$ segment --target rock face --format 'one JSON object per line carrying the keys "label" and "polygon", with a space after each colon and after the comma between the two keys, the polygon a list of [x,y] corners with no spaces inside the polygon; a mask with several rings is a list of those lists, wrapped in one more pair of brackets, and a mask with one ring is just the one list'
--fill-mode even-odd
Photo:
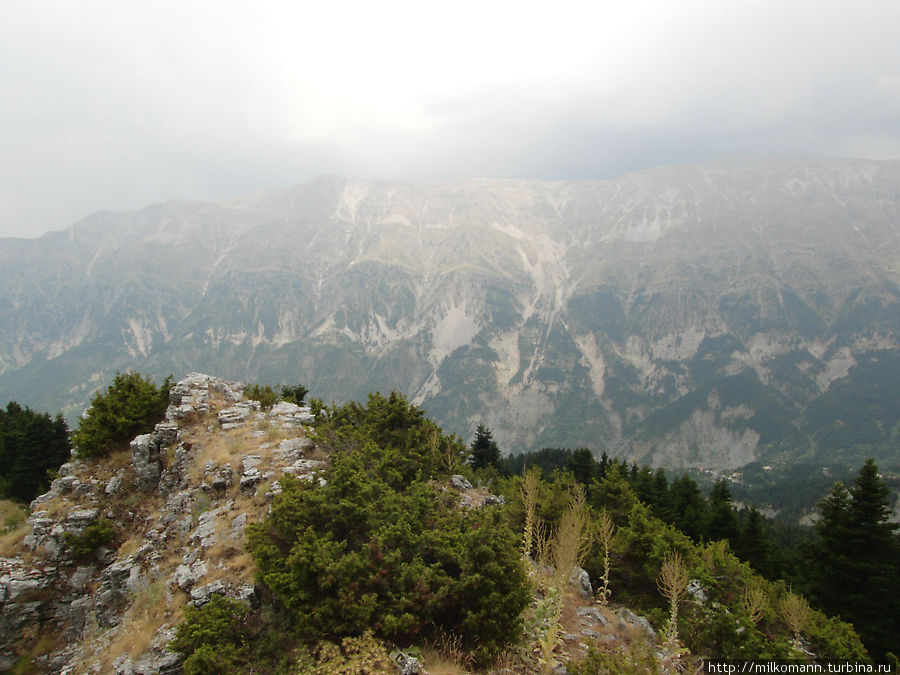
{"label": "rock face", "polygon": [[[256,602],[252,568],[240,559],[245,527],[265,516],[269,492],[285,472],[310,481],[327,463],[316,452],[304,426],[313,419],[308,407],[279,406],[267,412],[242,397],[240,385],[194,373],[175,385],[165,420],[131,443],[131,462],[122,468],[75,460],[62,466],[50,492],[34,500],[22,546],[32,560],[26,563],[24,557],[0,558],[0,671],[14,666],[17,648],[30,645],[36,635],[58,636],[64,646],[35,660],[43,673],[174,673],[180,670],[178,655],[165,648],[174,635],[175,616],[184,602],[201,606],[218,593],[249,604]],[[86,558],[73,559],[69,542],[103,517],[114,525],[115,538]],[[130,635],[152,635],[148,643],[135,642]],[[250,411],[236,417],[233,410]]]}
{"label": "rock face", "polygon": [[[400,389],[447,430],[465,437],[483,420],[504,450],[585,446],[657,465],[731,468],[786,452],[818,451],[824,460],[865,438],[860,457],[891,455],[900,369],[900,271],[895,262],[900,242],[900,162],[797,160],[658,169],[597,182],[469,181],[430,185],[324,178],[284,191],[218,204],[172,203],[129,214],[96,214],[66,231],[31,241],[0,240],[0,300],[19,309],[0,325],[0,394],[40,409],[82,408],[92,393],[83,376],[86,369],[103,382],[125,366],[160,376],[198,360],[224,376],[272,382],[301,381],[325,400],[363,399],[369,391]],[[222,427],[244,424],[256,412],[232,395],[232,404],[216,410]],[[205,412],[191,399],[208,395],[186,383],[173,418]],[[862,391],[873,403],[864,416],[846,414]],[[301,412],[284,413],[285,421],[308,423]]]}

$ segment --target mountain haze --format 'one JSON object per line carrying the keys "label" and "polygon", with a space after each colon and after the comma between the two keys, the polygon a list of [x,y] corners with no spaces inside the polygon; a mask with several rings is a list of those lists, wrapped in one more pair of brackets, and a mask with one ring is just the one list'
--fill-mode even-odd
{"label": "mountain haze", "polygon": [[219,203],[173,202],[130,213],[98,213],[63,231],[32,240],[0,239],[0,400],[11,398],[36,408],[80,412],[94,389],[110,381],[115,370],[130,367],[159,376],[201,370],[236,379],[304,384],[326,401],[360,397],[373,390],[400,389],[450,431],[468,437],[478,421],[485,420],[504,450],[583,445],[659,465],[734,468],[752,461],[816,456],[829,461],[870,456],[897,461],[900,396],[900,161],[795,160],[728,163],[649,170],[606,181],[562,182],[475,180],[433,184],[358,180],[326,176],[296,187]]}

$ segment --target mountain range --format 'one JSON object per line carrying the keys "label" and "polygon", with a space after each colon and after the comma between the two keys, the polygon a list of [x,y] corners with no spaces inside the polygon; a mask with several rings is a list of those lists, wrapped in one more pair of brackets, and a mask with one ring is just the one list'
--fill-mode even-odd
{"label": "mountain range", "polygon": [[900,161],[799,159],[748,161],[653,169],[603,181],[557,182],[494,180],[418,183],[321,177],[300,185],[222,202],[170,202],[131,213],[98,212],[67,229],[31,240],[0,238],[0,399],[76,416],[119,369],[131,368],[158,377],[204,371],[240,380],[304,385],[325,402],[364,398],[369,391],[400,390],[449,431],[468,439],[479,422],[487,423],[504,452],[559,446],[583,446],[659,466],[732,470],[750,463],[794,460],[853,461],[870,456],[889,466],[900,462]]}

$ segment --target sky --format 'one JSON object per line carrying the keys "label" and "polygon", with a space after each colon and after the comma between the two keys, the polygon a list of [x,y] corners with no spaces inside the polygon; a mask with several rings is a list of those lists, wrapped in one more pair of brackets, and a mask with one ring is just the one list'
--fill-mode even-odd
{"label": "sky", "polygon": [[895,0],[705,0],[479,1],[367,0],[236,2],[225,0],[0,0],[0,237],[31,236],[65,228],[98,210],[132,210],[171,199],[221,199],[298,184],[321,174],[430,181],[463,178],[603,179],[654,166],[756,157],[803,156],[900,159],[900,3]]}

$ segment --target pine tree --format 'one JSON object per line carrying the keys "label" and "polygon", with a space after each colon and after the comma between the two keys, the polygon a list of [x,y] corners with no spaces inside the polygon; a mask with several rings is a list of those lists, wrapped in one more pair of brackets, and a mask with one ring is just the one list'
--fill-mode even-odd
{"label": "pine tree", "polygon": [[726,539],[733,543],[738,539],[739,527],[737,516],[734,510],[732,497],[725,480],[721,479],[715,485],[709,497],[710,519],[707,535],[708,539],[712,541]]}
{"label": "pine tree", "polygon": [[471,451],[470,462],[473,468],[478,469],[490,466],[499,467],[501,458],[500,451],[496,443],[493,439],[491,431],[483,423],[479,423],[476,429],[476,435],[470,447]]}
{"label": "pine tree", "polygon": [[53,471],[70,457],[70,448],[67,425],[61,415],[52,418],[46,413],[38,413],[10,401],[5,412],[0,408],[0,496],[22,501],[29,501],[49,487],[48,471]]}
{"label": "pine tree", "polygon": [[873,657],[882,659],[890,649],[896,649],[896,636],[900,630],[900,538],[894,533],[898,526],[887,521],[890,514],[887,485],[879,476],[873,460],[869,459],[862,468],[850,490],[837,482],[818,507],[821,518],[816,526],[818,541],[812,548],[808,559],[813,595],[820,606],[831,614],[836,614],[853,623]]}

